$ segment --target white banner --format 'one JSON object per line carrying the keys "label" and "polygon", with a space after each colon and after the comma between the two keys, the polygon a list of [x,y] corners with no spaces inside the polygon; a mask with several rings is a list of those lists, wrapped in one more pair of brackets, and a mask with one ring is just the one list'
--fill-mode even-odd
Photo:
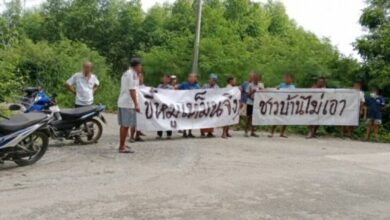
{"label": "white banner", "polygon": [[292,90],[263,90],[256,93],[255,95],[253,115],[253,124],[256,125],[337,125],[354,126],[358,125],[360,102],[360,98],[359,91],[350,89],[296,89]]}
{"label": "white banner", "polygon": [[182,90],[152,89],[147,87],[139,90],[138,95],[140,105],[141,113],[137,115],[137,128],[143,131],[184,130],[189,129],[212,128],[235,124],[239,123],[240,101],[240,90],[236,87],[232,88],[216,89]]}

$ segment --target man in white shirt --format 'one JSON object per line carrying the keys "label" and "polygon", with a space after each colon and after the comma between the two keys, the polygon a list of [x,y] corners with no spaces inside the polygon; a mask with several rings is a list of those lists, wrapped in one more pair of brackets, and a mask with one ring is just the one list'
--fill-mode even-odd
{"label": "man in white shirt", "polygon": [[94,95],[100,83],[96,76],[92,72],[92,68],[93,66],[91,62],[85,62],[82,67],[82,72],[77,72],[70,78],[65,82],[65,87],[76,96],[75,101],[75,106],[78,107],[89,106],[93,104],[94,100]]}
{"label": "man in white shirt", "polygon": [[248,132],[249,129],[251,133],[250,136],[253,137],[260,137],[255,133],[256,129],[252,124],[253,107],[254,101],[254,97],[256,92],[261,90],[265,88],[260,73],[254,72],[253,75],[253,81],[248,85],[246,93],[248,96],[247,103],[246,116],[247,122],[246,120],[245,135],[247,137],[249,137]]}
{"label": "man in white shirt", "polygon": [[120,94],[118,100],[118,122],[120,126],[120,134],[119,153],[134,153],[125,143],[129,128],[135,132],[137,124],[136,117],[136,113],[140,111],[140,110],[137,98],[137,91],[139,87],[140,80],[140,76],[142,72],[142,67],[140,59],[136,58],[133,58],[130,63],[130,68],[122,75],[121,80],[121,89]]}

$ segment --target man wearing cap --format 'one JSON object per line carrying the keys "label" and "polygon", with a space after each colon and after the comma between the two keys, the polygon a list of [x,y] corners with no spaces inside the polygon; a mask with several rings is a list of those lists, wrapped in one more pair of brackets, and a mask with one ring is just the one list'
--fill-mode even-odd
{"label": "man wearing cap", "polygon": [[[220,87],[217,85],[218,77],[215,73],[213,73],[209,75],[209,78],[208,83],[207,83],[201,88],[206,89],[217,89]],[[206,133],[207,133],[207,137],[215,137],[213,133],[214,129],[215,128],[203,128],[205,129],[201,129],[201,137],[206,137]]]}
{"label": "man wearing cap", "polygon": [[129,128],[131,128],[133,134],[136,130],[137,123],[136,118],[136,113],[140,111],[138,102],[137,97],[137,91],[139,87],[140,81],[140,76],[142,73],[142,67],[140,59],[136,58],[132,58],[130,62],[130,68],[122,75],[121,80],[121,87],[120,94],[118,100],[118,122],[120,126],[120,134],[119,153],[135,153],[129,147],[125,145],[126,137],[127,137]]}
{"label": "man wearing cap", "polygon": [[177,89],[178,88],[177,81],[177,76],[175,75],[171,75],[170,78],[170,83],[173,88],[173,89]]}
{"label": "man wearing cap", "polygon": [[209,78],[208,83],[207,83],[201,88],[206,89],[216,89],[220,87],[217,85],[218,77],[215,73],[211,73],[213,74],[210,74]]}

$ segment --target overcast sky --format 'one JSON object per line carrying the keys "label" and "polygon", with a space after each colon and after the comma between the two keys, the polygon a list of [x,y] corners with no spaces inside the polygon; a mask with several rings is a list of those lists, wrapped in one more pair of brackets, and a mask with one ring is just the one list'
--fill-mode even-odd
{"label": "overcast sky", "polygon": [[[318,37],[329,37],[334,45],[345,55],[352,55],[357,58],[360,56],[353,50],[352,44],[355,40],[355,39],[363,34],[362,29],[358,22],[361,12],[365,5],[363,0],[280,0],[285,4],[288,15],[295,20],[297,24],[301,26],[305,29],[315,33]],[[155,4],[165,2],[165,0],[141,0],[145,11]],[[45,0],[26,0],[26,7],[30,7],[37,6]],[[1,9],[3,0],[0,0],[0,7]],[[169,2],[173,2],[175,0],[166,0]],[[267,0],[256,0],[265,2]]]}

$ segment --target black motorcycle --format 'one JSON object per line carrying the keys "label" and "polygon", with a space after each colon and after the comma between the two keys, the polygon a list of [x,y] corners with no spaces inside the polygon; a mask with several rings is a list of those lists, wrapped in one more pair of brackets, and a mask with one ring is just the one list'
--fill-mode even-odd
{"label": "black motorcycle", "polygon": [[10,110],[21,110],[25,112],[34,112],[38,111],[54,115],[55,120],[51,121],[49,125],[50,134],[53,139],[62,140],[66,139],[69,140],[73,140],[77,143],[84,144],[88,144],[97,143],[101,137],[103,130],[102,124],[98,119],[105,123],[107,122],[101,113],[105,110],[105,106],[103,105],[90,106],[77,108],[65,109],[60,110],[56,101],[56,94],[51,97],[47,96],[44,90],[40,88],[28,88],[23,91],[27,94],[22,98],[20,104],[14,104],[10,106]]}
{"label": "black motorcycle", "polygon": [[104,123],[107,123],[104,117],[101,113],[105,110],[105,106],[101,105],[93,106],[59,110],[57,106],[51,106],[49,111],[53,113],[56,120],[53,120],[49,125],[50,132],[53,139],[57,139],[61,140],[65,139],[70,140],[74,140],[79,143],[84,144],[88,144],[97,143],[102,136],[103,128],[102,124],[100,120]]}

